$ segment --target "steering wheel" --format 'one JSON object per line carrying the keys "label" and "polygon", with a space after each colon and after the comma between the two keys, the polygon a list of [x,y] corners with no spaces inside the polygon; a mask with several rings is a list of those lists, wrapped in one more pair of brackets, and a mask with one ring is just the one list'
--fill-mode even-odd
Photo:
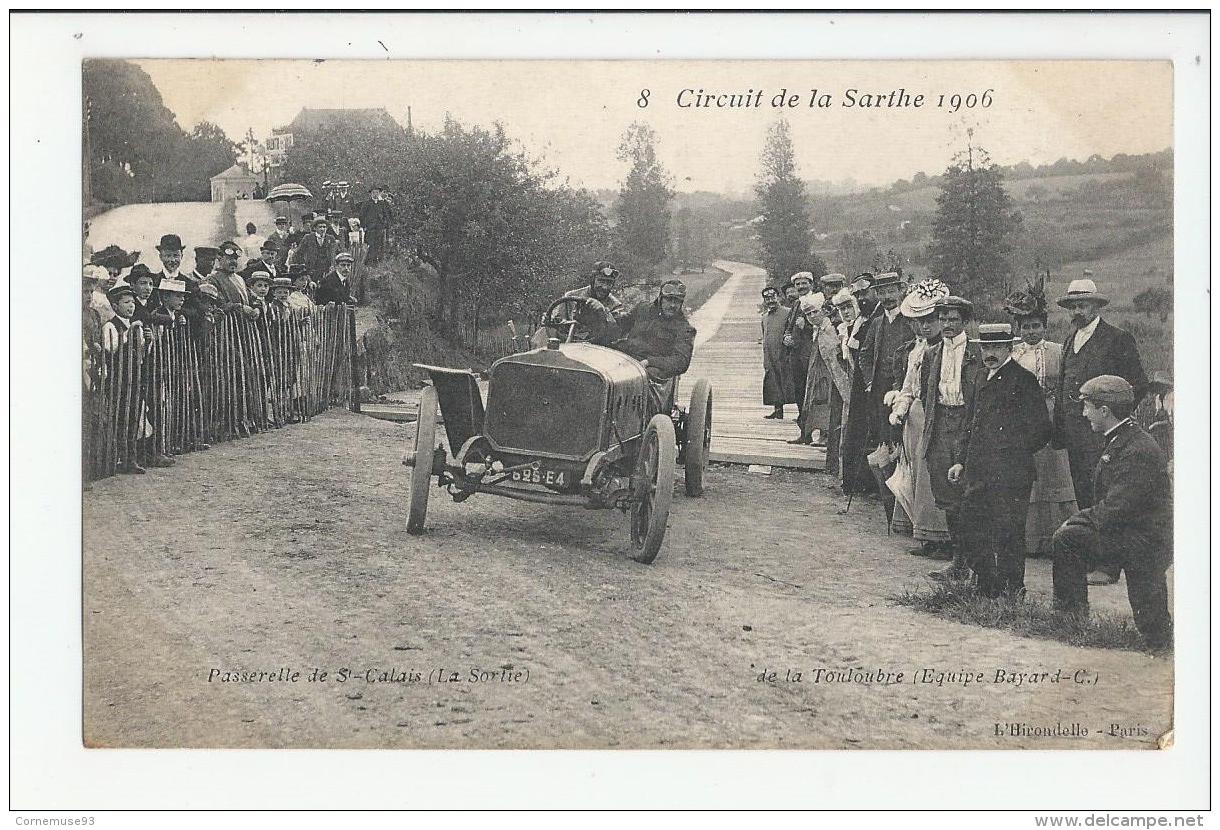
{"label": "steering wheel", "polygon": [[[546,327],[558,329],[567,326],[568,330],[565,342],[571,343],[577,322],[576,313],[584,304],[584,298],[576,297],[561,297],[550,305],[543,318],[543,323]],[[553,311],[560,307],[564,308],[564,319],[558,320],[552,320]]]}

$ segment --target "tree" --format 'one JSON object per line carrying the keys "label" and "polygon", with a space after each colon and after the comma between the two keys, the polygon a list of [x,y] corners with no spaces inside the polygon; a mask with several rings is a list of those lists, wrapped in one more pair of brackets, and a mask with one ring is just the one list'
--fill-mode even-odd
{"label": "tree", "polygon": [[631,167],[621,186],[613,211],[616,221],[614,254],[620,269],[631,279],[645,279],[655,275],[668,254],[670,245],[670,202],[675,193],[671,188],[672,178],[657,158],[656,152],[657,138],[655,131],[645,123],[633,122],[625,132],[617,152],[618,161],[630,161]]}
{"label": "tree", "polygon": [[1012,271],[1008,256],[1011,249],[1011,240],[1021,227],[1021,216],[1013,210],[1010,199],[1003,186],[1001,170],[991,163],[985,150],[968,145],[966,151],[957,155],[947,169],[940,184],[942,191],[937,198],[937,212],[933,221],[932,268],[937,276],[949,283],[956,293],[978,302],[986,303],[997,298]]}
{"label": "tree", "polygon": [[178,126],[173,113],[164,105],[160,94],[149,75],[133,63],[121,60],[93,59],[84,62],[82,74],[86,108],[90,181],[96,200],[116,203],[205,200],[210,196],[209,178],[233,164],[236,148],[218,126],[205,122],[196,126],[189,136]]}
{"label": "tree", "polygon": [[812,271],[816,277],[826,273],[824,264],[811,251],[812,239],[805,186],[797,174],[793,146],[787,121],[781,119],[770,127],[761,157],[761,168],[756,181],[755,192],[761,219],[757,227],[762,265],[767,271],[772,282],[780,281],[799,271]]}

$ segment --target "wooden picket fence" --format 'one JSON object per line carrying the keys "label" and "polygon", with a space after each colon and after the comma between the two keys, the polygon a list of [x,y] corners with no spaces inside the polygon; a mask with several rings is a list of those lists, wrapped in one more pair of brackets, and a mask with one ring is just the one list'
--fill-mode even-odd
{"label": "wooden picket fence", "polygon": [[306,310],[293,309],[251,320],[236,315],[221,315],[198,337],[185,326],[133,328],[112,352],[97,351],[86,366],[84,421],[84,474],[91,479],[103,478],[159,455],[171,456],[309,419],[335,405],[359,407],[355,383],[355,310],[343,305]]}

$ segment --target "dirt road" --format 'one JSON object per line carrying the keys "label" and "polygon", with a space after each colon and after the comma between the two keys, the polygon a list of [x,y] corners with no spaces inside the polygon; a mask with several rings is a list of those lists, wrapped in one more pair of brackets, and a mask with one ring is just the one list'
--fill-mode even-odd
{"label": "dirt road", "polygon": [[[910,541],[885,536],[875,503],[858,504],[844,517],[826,476],[805,473],[749,474],[740,468],[713,468],[702,500],[676,493],[664,550],[652,567],[626,558],[627,523],[618,513],[532,505],[479,495],[460,505],[434,490],[424,537],[405,534],[407,472],[399,460],[414,429],[337,410],[307,423],[181,458],[175,468],[96,482],[85,499],[85,732],[89,744],[106,746],[285,747],[627,747],[1148,748],[1171,721],[1172,663],[1139,654],[1080,649],[949,623],[891,604],[886,597],[920,581],[928,563],[903,553]],[[1050,577],[1041,561],[1030,567],[1031,591],[1045,593]],[[1023,729],[1070,732],[1085,728],[1089,736],[1038,737]],[[1095,605],[1123,608],[1123,596],[1110,589]],[[1022,685],[995,682],[997,670],[1021,672]],[[237,672],[261,672],[254,682],[221,682]],[[1127,737],[1110,736],[1111,723],[1120,725]]]}

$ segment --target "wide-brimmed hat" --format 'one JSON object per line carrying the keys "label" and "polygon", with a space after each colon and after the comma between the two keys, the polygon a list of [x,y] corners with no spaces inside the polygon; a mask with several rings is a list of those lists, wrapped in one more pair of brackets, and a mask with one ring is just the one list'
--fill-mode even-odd
{"label": "wide-brimmed hat", "polygon": [[1162,370],[1157,370],[1152,373],[1148,381],[1148,386],[1150,391],[1164,393],[1174,388],[1173,379],[1169,372]]}
{"label": "wide-brimmed hat", "polygon": [[1066,293],[1057,300],[1057,304],[1062,307],[1070,302],[1082,300],[1092,301],[1104,306],[1110,302],[1109,297],[1099,292],[1095,283],[1092,279],[1078,279],[1070,282]]}
{"label": "wide-brimmed hat", "polygon": [[160,251],[182,251],[184,248],[181,238],[176,234],[164,234],[155,248]]}
{"label": "wide-brimmed hat", "polygon": [[110,277],[108,272],[105,267],[94,264],[86,264],[83,268],[83,282],[105,283],[109,282]]}
{"label": "wide-brimmed hat", "polygon": [[124,279],[130,285],[134,285],[137,280],[142,277],[147,277],[151,280],[155,280],[154,275],[146,265],[141,263],[133,266],[131,270]]}
{"label": "wide-brimmed hat", "polygon": [[128,252],[113,244],[93,254],[89,263],[109,268],[129,268],[136,264],[140,255],[140,251]]}
{"label": "wide-brimmed hat", "polygon": [[977,344],[1011,344],[1018,341],[1020,337],[1014,337],[1011,323],[981,323],[978,328],[980,336],[976,339],[970,339],[969,342]]}
{"label": "wide-brimmed hat", "polygon": [[901,275],[896,272],[887,272],[876,274],[871,281],[872,287],[877,288],[890,286],[900,284],[902,280]]}
{"label": "wide-brimmed hat", "polygon": [[820,292],[811,292],[811,293],[801,296],[798,301],[800,305],[801,312],[806,313],[823,310],[825,303],[825,295]]}
{"label": "wide-brimmed hat", "polygon": [[912,286],[903,299],[900,308],[900,314],[906,317],[914,319],[930,315],[936,311],[938,301],[950,296],[950,290],[948,286],[938,279],[930,278],[921,281]]}

